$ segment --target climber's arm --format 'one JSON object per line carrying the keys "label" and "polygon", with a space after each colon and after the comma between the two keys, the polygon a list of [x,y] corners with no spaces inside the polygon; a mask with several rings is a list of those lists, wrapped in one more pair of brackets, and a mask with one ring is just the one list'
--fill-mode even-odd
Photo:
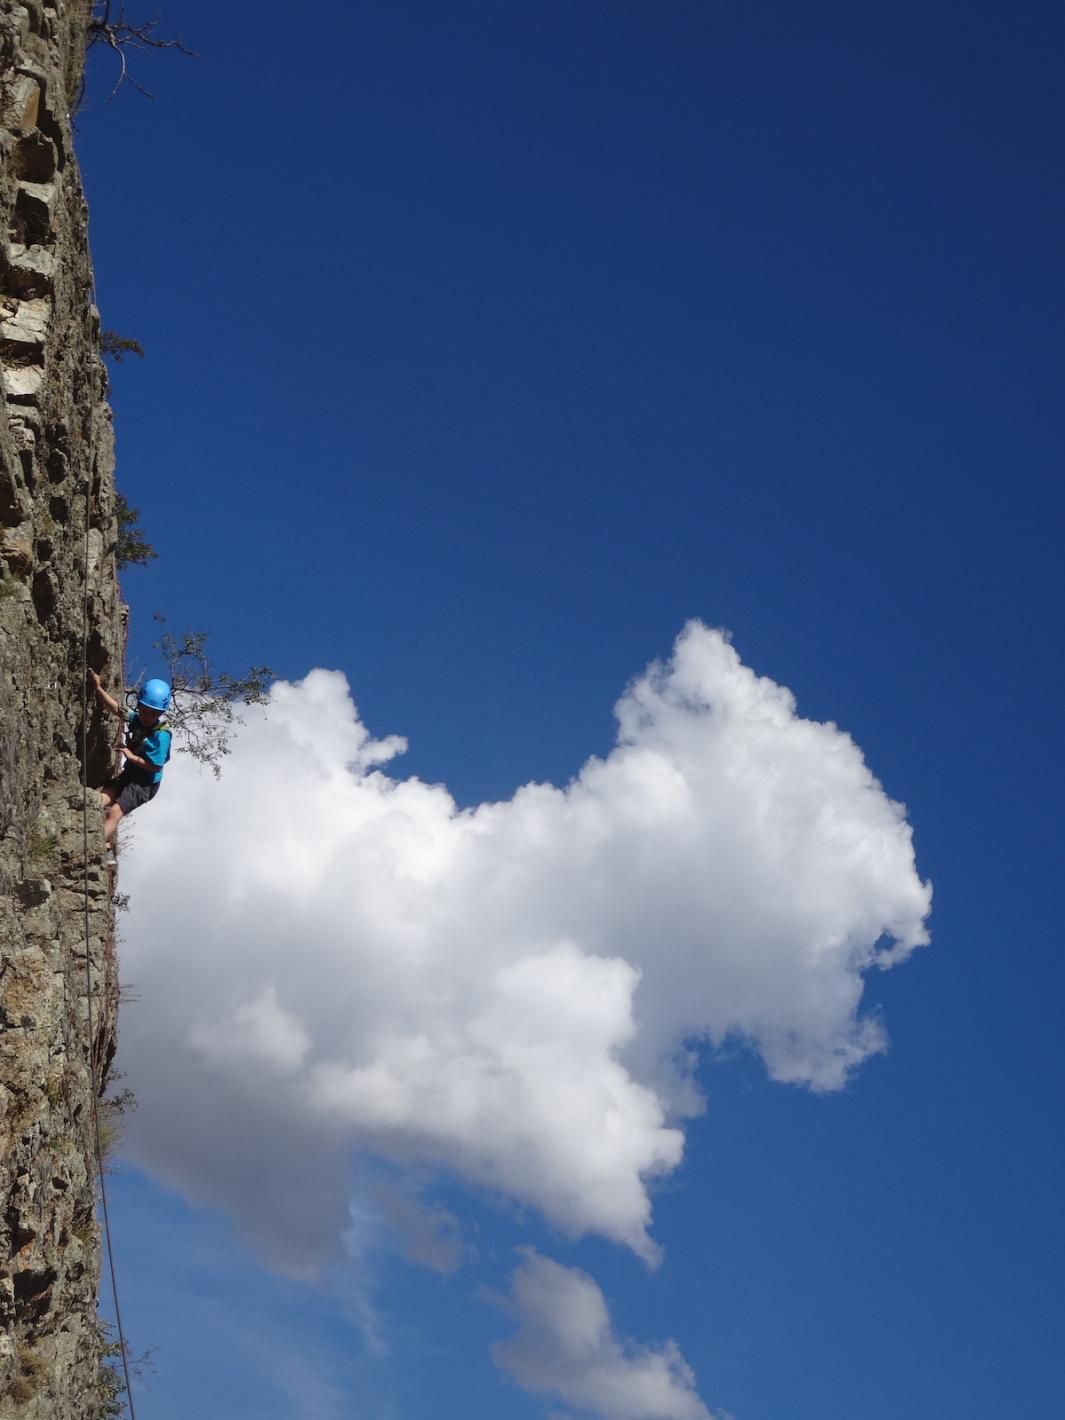
{"label": "climber's arm", "polygon": [[100,703],[111,713],[119,717],[124,713],[117,700],[104,689],[99,674],[95,671],[90,671],[90,675],[93,682],[96,695]]}

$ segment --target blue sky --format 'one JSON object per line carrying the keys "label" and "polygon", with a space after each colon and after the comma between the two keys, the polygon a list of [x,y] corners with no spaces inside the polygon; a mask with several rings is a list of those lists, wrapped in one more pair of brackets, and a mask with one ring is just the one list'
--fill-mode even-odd
{"label": "blue sky", "polygon": [[[444,1275],[404,1262],[394,1231],[372,1218],[311,1284],[276,1275],[249,1246],[240,1207],[212,1192],[211,1155],[226,1146],[204,1123],[202,1171],[179,1181],[143,1117],[154,1093],[134,1044],[128,1082],[141,1096],[129,1163],[112,1183],[125,1316],[135,1347],[157,1353],[146,1415],[362,1417],[582,1414],[573,1399],[523,1391],[490,1358],[516,1325],[500,1302],[525,1246],[596,1279],[618,1335],[651,1347],[674,1337],[708,1409],[748,1420],[1051,1413],[1058,1392],[1062,1172],[1058,873],[1060,666],[1061,15],[1056,8],[669,4],[350,6],[327,0],[300,32],[286,7],[176,6],[162,19],[203,57],[145,56],[137,72],[157,102],[126,91],[107,106],[108,66],[96,61],[78,127],[103,325],[142,342],[146,355],[113,371],[119,480],[160,556],[124,579],[134,612],[133,657],[147,659],[155,610],[177,627],[207,628],[221,665],[266,662],[292,682],[318,667],[341,670],[372,736],[404,735],[410,747],[388,772],[447,785],[459,807],[506,800],[529,781],[563,785],[614,743],[613,703],[692,618],[730,631],[743,663],[795,693],[799,715],[849,732],[890,798],[906,803],[920,877],[935,883],[931,946],[890,972],[868,973],[863,1008],[880,1014],[891,1041],[835,1093],[773,1082],[753,1050],[703,1051],[697,1071],[709,1110],[685,1123],[685,1162],[653,1186],[657,1272],[593,1230],[575,1241],[537,1209],[442,1169],[416,1181],[458,1223],[464,1265]],[[236,764],[208,801],[179,789],[180,759],[160,800],[138,822],[128,866],[127,972],[136,991],[122,1027],[133,1043],[155,1026],[151,945],[201,887],[167,836],[172,872],[192,875],[161,904],[149,856],[181,805],[216,804],[222,820],[242,781]],[[240,977],[226,939],[205,942],[190,913],[190,970],[206,1011],[215,979]],[[408,1186],[396,1160],[359,1164]],[[189,1076],[188,1114],[212,1114]]]}

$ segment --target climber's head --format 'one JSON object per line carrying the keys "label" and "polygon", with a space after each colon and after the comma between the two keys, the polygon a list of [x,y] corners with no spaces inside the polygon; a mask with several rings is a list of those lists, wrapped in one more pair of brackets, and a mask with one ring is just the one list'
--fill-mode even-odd
{"label": "climber's head", "polygon": [[160,679],[150,679],[143,686],[138,696],[138,714],[144,723],[153,723],[158,720],[168,707],[171,695],[170,685]]}

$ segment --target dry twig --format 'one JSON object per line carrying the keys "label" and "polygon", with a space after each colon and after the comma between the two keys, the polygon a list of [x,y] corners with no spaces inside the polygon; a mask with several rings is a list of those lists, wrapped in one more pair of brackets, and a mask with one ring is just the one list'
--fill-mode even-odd
{"label": "dry twig", "polygon": [[127,55],[129,50],[164,49],[176,49],[186,56],[199,58],[198,54],[177,38],[159,38],[155,33],[160,22],[158,17],[136,24],[128,21],[124,0],[119,6],[117,14],[112,15],[112,0],[96,0],[88,25],[88,45],[105,44],[118,56],[119,74],[107,102],[112,100],[126,80],[146,98],[155,99],[154,95],[129,73]]}

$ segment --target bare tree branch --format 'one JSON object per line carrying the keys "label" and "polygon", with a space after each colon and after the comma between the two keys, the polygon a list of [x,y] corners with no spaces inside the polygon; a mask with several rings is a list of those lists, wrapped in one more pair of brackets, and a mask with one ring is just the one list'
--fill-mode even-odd
{"label": "bare tree branch", "polygon": [[112,100],[126,81],[144,96],[154,100],[155,96],[128,72],[127,54],[129,50],[176,49],[185,56],[199,58],[198,54],[177,38],[162,38],[155,35],[160,21],[159,17],[136,24],[127,18],[124,0],[120,5],[116,15],[112,15],[112,0],[95,0],[88,24],[88,47],[103,43],[118,56],[119,73],[108,99]]}

